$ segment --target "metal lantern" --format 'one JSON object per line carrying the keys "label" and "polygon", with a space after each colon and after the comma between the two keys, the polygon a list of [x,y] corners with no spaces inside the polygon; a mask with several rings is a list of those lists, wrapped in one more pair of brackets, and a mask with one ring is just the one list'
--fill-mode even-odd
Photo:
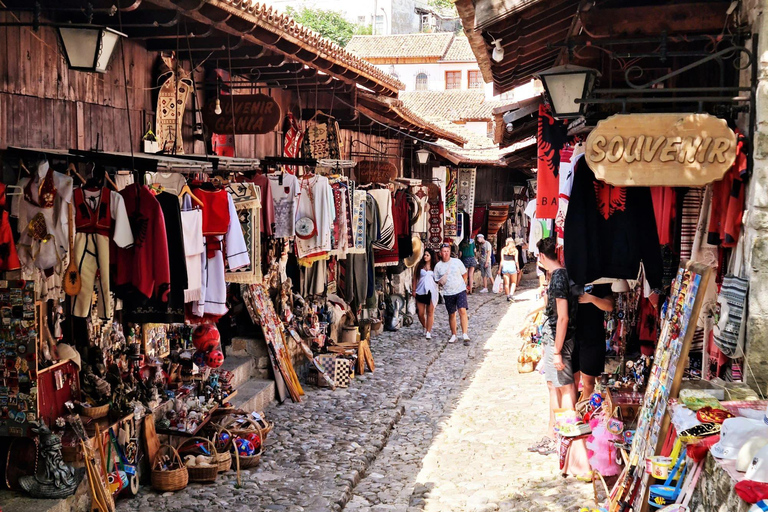
{"label": "metal lantern", "polygon": [[120,38],[128,36],[107,27],[88,24],[72,24],[61,26],[57,28],[67,61],[69,69],[91,72],[106,73],[108,64]]}
{"label": "metal lantern", "polygon": [[570,119],[580,117],[584,115],[585,104],[576,101],[586,98],[590,95],[595,84],[596,79],[601,74],[595,69],[572,65],[564,65],[549,69],[538,74],[538,78],[542,81],[550,105],[555,118]]}
{"label": "metal lantern", "polygon": [[415,151],[419,164],[425,164],[428,162],[431,152],[423,148],[416,151]]}

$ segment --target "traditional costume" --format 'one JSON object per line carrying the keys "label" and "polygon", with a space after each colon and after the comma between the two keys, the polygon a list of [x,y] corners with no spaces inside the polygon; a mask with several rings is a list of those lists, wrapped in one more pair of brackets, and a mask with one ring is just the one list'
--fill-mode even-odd
{"label": "traditional costume", "polygon": [[73,256],[81,278],[81,287],[79,292],[72,300],[72,311],[74,316],[83,318],[90,315],[94,286],[99,294],[98,308],[100,318],[107,319],[112,316],[110,289],[110,236],[118,247],[125,248],[130,247],[134,241],[122,196],[104,187],[93,191],[80,188],[74,190],[74,201],[76,236]]}

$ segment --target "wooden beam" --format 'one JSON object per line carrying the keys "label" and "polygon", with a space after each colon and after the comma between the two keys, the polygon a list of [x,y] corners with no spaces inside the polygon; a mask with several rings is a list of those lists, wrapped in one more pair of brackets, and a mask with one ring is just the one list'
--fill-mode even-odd
{"label": "wooden beam", "polygon": [[643,36],[656,35],[666,32],[670,34],[695,33],[720,33],[725,23],[726,15],[730,2],[698,2],[694,3],[675,3],[653,6],[633,6],[603,9],[594,7],[580,14],[581,21],[589,34],[596,37],[635,36]]}

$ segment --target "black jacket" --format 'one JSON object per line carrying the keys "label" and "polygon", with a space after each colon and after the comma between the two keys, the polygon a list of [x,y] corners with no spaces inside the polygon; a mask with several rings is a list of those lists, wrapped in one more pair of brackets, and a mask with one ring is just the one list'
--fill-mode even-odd
{"label": "black jacket", "polygon": [[596,180],[593,172],[588,166],[585,158],[581,158],[576,165],[574,180],[564,227],[564,260],[570,277],[576,284],[586,284],[602,277],[613,278],[637,279],[641,261],[644,266],[647,280],[652,288],[661,289],[663,265],[652,200],[649,187],[614,187]]}

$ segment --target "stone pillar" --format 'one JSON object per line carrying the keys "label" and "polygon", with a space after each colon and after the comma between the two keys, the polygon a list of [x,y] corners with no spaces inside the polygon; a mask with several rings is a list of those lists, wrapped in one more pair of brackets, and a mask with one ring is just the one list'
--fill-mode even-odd
{"label": "stone pillar", "polygon": [[764,13],[768,12],[768,0],[751,0],[750,8],[743,11],[749,18],[754,33],[759,35],[759,45],[755,60],[758,71],[756,123],[754,142],[754,166],[747,193],[746,215],[744,235],[745,245],[746,272],[750,280],[746,332],[747,364],[749,368],[744,369],[746,380],[751,387],[759,389],[765,394],[768,390],[768,133],[768,17]]}

